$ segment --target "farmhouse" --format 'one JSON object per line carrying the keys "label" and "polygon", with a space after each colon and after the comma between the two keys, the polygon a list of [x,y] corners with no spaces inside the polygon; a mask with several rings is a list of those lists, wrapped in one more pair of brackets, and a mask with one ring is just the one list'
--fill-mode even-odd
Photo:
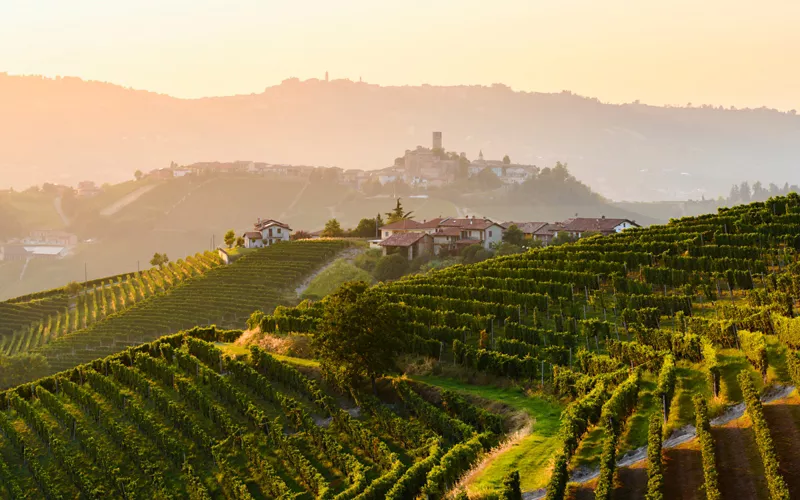
{"label": "farmhouse", "polygon": [[407,233],[397,233],[383,240],[379,244],[383,249],[383,254],[386,255],[397,253],[401,254],[409,260],[422,255],[431,255],[433,252],[433,237],[429,234],[422,232],[411,232]]}
{"label": "farmhouse", "polygon": [[568,219],[562,222],[564,231],[568,233],[574,238],[579,238],[586,233],[598,233],[604,235],[614,234],[633,227],[640,227],[636,222],[628,219],[614,219],[603,216],[599,218],[574,218]]}
{"label": "farmhouse", "polygon": [[449,217],[443,218],[439,217],[422,223],[408,219],[380,227],[381,234],[384,239],[397,235],[408,234],[430,234],[433,238],[433,253],[437,255],[443,252],[452,252],[463,246],[474,244],[480,244],[489,250],[492,245],[501,241],[504,228],[500,225],[488,219],[479,219],[474,217],[458,218]]}
{"label": "farmhouse", "polygon": [[254,225],[254,230],[246,232],[241,236],[245,241],[245,248],[259,248],[281,242],[290,240],[292,230],[287,224],[271,219],[263,219],[259,218]]}

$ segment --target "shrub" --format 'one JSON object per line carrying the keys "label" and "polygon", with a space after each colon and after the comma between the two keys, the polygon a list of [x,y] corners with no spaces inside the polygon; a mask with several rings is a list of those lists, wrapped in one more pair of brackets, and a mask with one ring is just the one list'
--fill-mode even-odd
{"label": "shrub", "polygon": [[406,258],[399,254],[391,254],[381,258],[377,263],[373,273],[374,278],[378,281],[386,281],[395,280],[408,273],[409,267],[409,263]]}

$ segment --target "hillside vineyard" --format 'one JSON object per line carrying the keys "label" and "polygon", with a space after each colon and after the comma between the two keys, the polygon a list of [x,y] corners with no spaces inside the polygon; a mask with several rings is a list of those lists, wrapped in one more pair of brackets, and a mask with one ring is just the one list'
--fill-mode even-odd
{"label": "hillside vineyard", "polygon": [[241,324],[254,309],[272,308],[293,294],[293,288],[303,278],[348,244],[341,241],[311,242],[292,242],[243,257],[230,265],[222,265],[218,254],[210,252],[139,273],[89,282],[87,291],[70,298],[63,288],[23,298],[24,302],[0,303],[0,318],[5,319],[5,307],[16,315],[23,316],[16,311],[43,311],[37,314],[30,313],[17,323],[17,331],[0,339],[0,346],[7,354],[40,353],[47,359],[51,373],[120,351],[130,346],[153,340],[162,335],[200,324]]}
{"label": "hillside vineyard", "polygon": [[[669,223],[439,270],[373,286],[367,293],[382,294],[408,332],[407,359],[423,359],[452,375],[524,388],[523,397],[555,403],[562,410],[549,457],[525,457],[523,440],[517,449],[526,460],[503,461],[504,448],[490,456],[487,452],[510,436],[514,425],[507,413],[483,408],[490,404],[404,377],[386,377],[377,398],[355,389],[341,390],[312,378],[256,346],[233,358],[220,348],[242,332],[206,326],[159,338],[152,325],[167,322],[176,330],[226,315],[226,324],[241,323],[250,311],[249,327],[280,336],[290,333],[314,334],[324,320],[326,300],[274,308],[284,295],[278,292],[347,245],[337,241],[280,244],[243,257],[232,265],[216,267],[111,316],[46,344],[41,351],[66,371],[0,393],[0,476],[4,495],[13,498],[337,498],[380,499],[444,498],[472,467],[489,455],[489,463],[471,476],[476,483],[498,463],[510,480],[485,482],[481,490],[466,488],[470,498],[513,498],[520,485],[533,498],[645,498],[800,498],[798,415],[791,390],[800,380],[800,319],[794,317],[800,290],[800,197],[794,194]],[[645,447],[640,460],[619,464],[627,452]],[[89,362],[91,354],[102,346],[116,354]],[[681,445],[667,439],[675,430],[687,433]],[[125,349],[125,343],[151,342]],[[727,408],[744,401],[744,410]],[[747,418],[727,425],[744,412]]]}

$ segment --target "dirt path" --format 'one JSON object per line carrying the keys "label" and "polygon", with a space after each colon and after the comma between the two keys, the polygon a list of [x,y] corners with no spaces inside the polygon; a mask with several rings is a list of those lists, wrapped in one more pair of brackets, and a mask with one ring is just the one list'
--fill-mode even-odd
{"label": "dirt path", "polygon": [[100,215],[105,216],[109,216],[113,215],[125,207],[134,202],[143,195],[156,187],[155,183],[150,185],[144,186],[128,194],[100,211]]}
{"label": "dirt path", "polygon": [[343,258],[349,261],[351,261],[358,255],[366,251],[364,248],[350,247],[338,253],[328,262],[323,266],[318,269],[304,280],[295,290],[298,297],[306,290],[314,279],[321,273],[327,269],[338,260]]}
{"label": "dirt path", "polygon": [[53,200],[54,208],[57,213],[61,219],[65,227],[70,225],[70,220],[63,211],[62,202],[62,197],[58,196]]}
{"label": "dirt path", "polygon": [[714,439],[716,462],[718,472],[720,492],[723,498],[750,499],[768,498],[768,490],[755,439],[750,423],[744,419],[731,422],[721,427],[712,427],[711,432]]}
{"label": "dirt path", "polygon": [[664,452],[664,460],[665,464],[664,471],[664,498],[679,500],[697,500],[705,498],[701,490],[704,480],[702,464],[702,455],[695,442],[681,444]]}
{"label": "dirt path", "polygon": [[278,220],[283,220],[292,210],[297,204],[300,200],[310,184],[310,180],[307,180],[306,182],[290,204],[286,208],[278,217]]}
{"label": "dirt path", "polygon": [[770,429],[770,433],[773,440],[780,465],[780,471],[785,480],[790,491],[791,498],[800,498],[800,432],[797,427],[800,422],[800,398],[795,396],[783,402],[764,405],[763,410]]}
{"label": "dirt path", "polygon": [[[712,434],[718,429],[728,427],[728,424],[735,425],[741,425],[738,421],[744,414],[745,406],[743,402],[730,407],[721,415],[711,420]],[[667,450],[694,440],[697,432],[693,426],[688,425],[674,431],[672,435],[663,442],[663,449]],[[794,391],[795,386],[775,386],[765,392],[761,399],[764,404],[785,399]],[[628,452],[618,460],[617,465],[619,468],[632,466],[645,460],[647,448],[646,446]],[[581,468],[572,475],[569,481],[580,484],[595,480],[599,474],[599,469],[589,470]],[[545,496],[545,490],[537,490],[532,492],[525,492],[524,496],[525,500],[537,500]],[[757,463],[760,476],[763,491],[767,491],[766,485],[763,481],[763,471],[757,449],[755,449]],[[755,444],[752,432],[748,430],[753,447]],[[760,498],[759,496],[749,497],[738,497],[734,496],[730,498]],[[748,443],[746,439],[739,442],[742,446]],[[729,452],[735,456],[735,448]]]}
{"label": "dirt path", "polygon": [[630,467],[623,467],[617,469],[615,482],[616,486],[611,497],[616,500],[624,500],[640,498],[644,498],[647,491],[648,478],[647,473],[646,462],[640,462],[635,465]]}

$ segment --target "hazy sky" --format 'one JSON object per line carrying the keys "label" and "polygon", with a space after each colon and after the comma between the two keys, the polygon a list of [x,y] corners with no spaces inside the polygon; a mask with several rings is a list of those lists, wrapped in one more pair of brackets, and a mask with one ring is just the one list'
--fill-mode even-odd
{"label": "hazy sky", "polygon": [[431,83],[444,85],[505,83],[518,90],[557,91],[566,89],[606,101],[684,105],[688,102],[785,109],[800,108],[800,0],[675,0],[668,2],[643,0],[393,0],[134,0],[0,0],[0,70],[13,74],[71,75],[187,97],[257,92],[288,77],[323,78],[327,69],[333,78],[348,78],[386,85]]}

